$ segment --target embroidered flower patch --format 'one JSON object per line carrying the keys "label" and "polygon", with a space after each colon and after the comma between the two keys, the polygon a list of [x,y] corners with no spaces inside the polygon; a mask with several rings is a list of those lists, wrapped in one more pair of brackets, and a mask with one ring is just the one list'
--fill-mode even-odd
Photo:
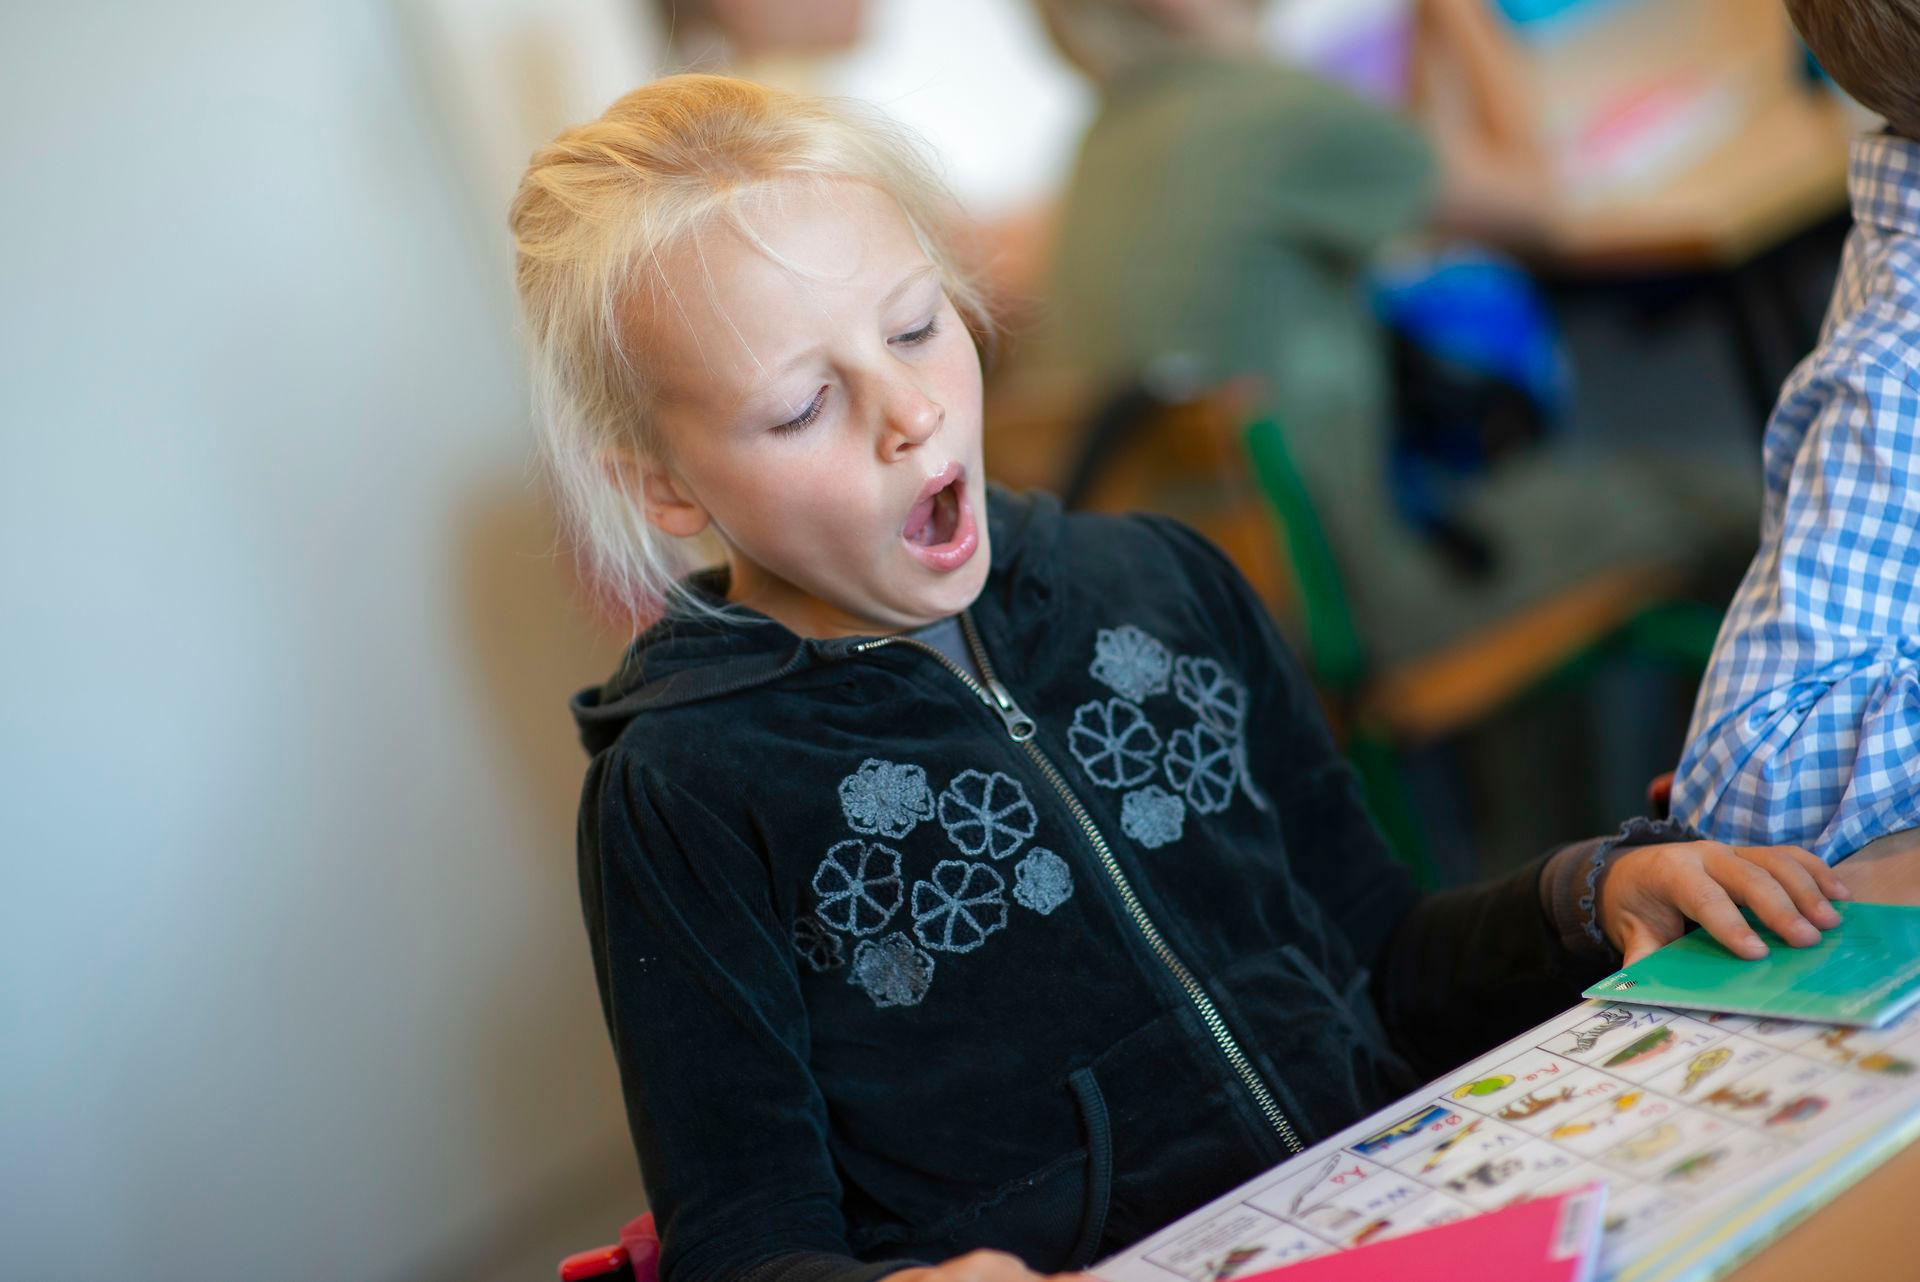
{"label": "embroidered flower patch", "polygon": [[1203,720],[1190,728],[1177,731],[1170,737],[1165,762],[1166,776],[1175,789],[1179,790],[1195,811],[1204,814],[1221,812],[1230,804],[1238,778],[1238,759],[1235,742]]}
{"label": "embroidered flower patch", "polygon": [[925,772],[920,766],[869,758],[853,773],[842,779],[839,785],[839,795],[845,817],[852,831],[895,838],[905,837],[916,825],[934,815],[934,803]]}
{"label": "embroidered flower patch", "polygon": [[842,938],[829,930],[816,917],[804,916],[795,920],[792,935],[792,941],[795,952],[807,967],[818,974],[837,968],[844,961]]}
{"label": "embroidered flower patch", "polygon": [[1136,626],[1129,624],[1116,629],[1100,629],[1096,635],[1095,656],[1089,673],[1123,697],[1136,703],[1167,690],[1172,661],[1167,648],[1159,641]]}
{"label": "embroidered flower patch", "polygon": [[863,988],[879,1008],[918,1005],[928,991],[935,968],[934,959],[918,947],[902,931],[895,931],[880,939],[863,941],[856,947],[850,969],[849,982]]}
{"label": "embroidered flower patch", "polygon": [[1203,721],[1229,739],[1238,737],[1243,727],[1248,703],[1246,686],[1228,676],[1220,664],[1213,659],[1182,656],[1175,661],[1173,685],[1175,696]]}
{"label": "embroidered flower patch", "polygon": [[1012,896],[1019,904],[1042,915],[1048,915],[1071,897],[1073,888],[1070,870],[1065,860],[1047,849],[1035,847],[1015,868],[1016,880]]}
{"label": "embroidered flower patch", "polygon": [[812,887],[818,897],[817,912],[823,923],[856,936],[870,935],[885,925],[902,903],[903,885],[900,874],[901,854],[880,843],[849,839],[832,846],[813,875]]}
{"label": "embroidered flower patch", "polygon": [[1152,775],[1161,744],[1160,736],[1137,705],[1116,697],[1105,701],[1091,701],[1077,709],[1068,732],[1068,747],[1090,779],[1100,786],[1118,789],[1142,782]]}
{"label": "embroidered flower patch", "polygon": [[1122,830],[1135,841],[1146,848],[1158,848],[1180,839],[1183,833],[1186,805],[1180,797],[1170,793],[1155,783],[1126,794],[1122,802]]}
{"label": "embroidered flower patch", "polygon": [[950,840],[963,854],[1003,859],[1016,851],[1035,831],[1038,819],[1021,783],[1011,776],[997,771],[990,774],[970,769],[955,777],[939,798],[938,817]]}
{"label": "embroidered flower patch", "polygon": [[948,859],[935,865],[930,878],[914,883],[911,904],[915,935],[925,947],[944,952],[965,953],[974,950],[991,934],[1005,926],[1008,914],[1003,877],[989,865]]}

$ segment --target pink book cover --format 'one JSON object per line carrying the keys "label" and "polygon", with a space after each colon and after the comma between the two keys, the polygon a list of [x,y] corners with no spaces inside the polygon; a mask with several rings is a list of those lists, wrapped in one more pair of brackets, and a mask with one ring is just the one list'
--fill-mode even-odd
{"label": "pink book cover", "polygon": [[1472,1282],[1590,1282],[1597,1260],[1606,1186],[1595,1183],[1542,1199],[1520,1202],[1489,1213],[1347,1250],[1333,1252],[1235,1280],[1239,1282]]}

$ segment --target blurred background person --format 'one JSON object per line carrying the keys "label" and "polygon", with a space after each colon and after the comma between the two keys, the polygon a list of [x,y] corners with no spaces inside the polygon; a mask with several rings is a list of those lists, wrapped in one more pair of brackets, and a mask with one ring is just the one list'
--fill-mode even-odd
{"label": "blurred background person", "polygon": [[[1412,504],[1396,493],[1394,455],[1396,401],[1390,343],[1367,285],[1375,257],[1397,238],[1432,228],[1499,241],[1524,242],[1539,226],[1528,200],[1509,201],[1508,190],[1533,191],[1522,147],[1500,162],[1447,166],[1447,156],[1495,154],[1495,146],[1438,148],[1417,123],[1259,51],[1261,0],[1037,0],[1058,48],[1099,87],[1102,108],[1083,142],[1057,227],[1046,357],[1092,371],[1109,385],[1142,376],[1167,355],[1194,361],[1203,381],[1257,374],[1344,573],[1344,585],[1368,653],[1385,662],[1433,651],[1486,622],[1611,565],[1740,561],[1752,548],[1758,488],[1750,466],[1687,468],[1607,451],[1518,450],[1437,482],[1427,477]],[[1538,319],[1528,365],[1551,366],[1550,321]],[[1534,396],[1553,396],[1551,373]]]}
{"label": "blurred background person", "polygon": [[1260,46],[1274,57],[1340,84],[1359,96],[1414,117],[1439,155],[1440,179],[1448,188],[1438,201],[1452,224],[1506,244],[1536,242],[1552,199],[1551,164],[1543,149],[1527,92],[1527,76],[1506,18],[1485,0],[1268,0],[1254,4]]}

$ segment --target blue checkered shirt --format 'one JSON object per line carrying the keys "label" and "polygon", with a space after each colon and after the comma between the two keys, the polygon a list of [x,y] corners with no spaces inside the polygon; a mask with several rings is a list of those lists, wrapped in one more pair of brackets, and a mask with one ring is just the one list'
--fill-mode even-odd
{"label": "blue checkered shirt", "polygon": [[1765,499],[1758,552],[1730,608],[1699,695],[1673,792],[1673,814],[1721,841],[1804,845],[1832,864],[1887,833],[1920,826],[1920,302],[1920,143],[1883,133],[1853,142],[1849,186],[1855,220],[1819,344],[1787,380],[1765,434]]}

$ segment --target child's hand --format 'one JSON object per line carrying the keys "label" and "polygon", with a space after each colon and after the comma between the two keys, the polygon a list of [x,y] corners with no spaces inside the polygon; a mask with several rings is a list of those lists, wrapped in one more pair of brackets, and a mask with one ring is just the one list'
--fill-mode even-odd
{"label": "child's hand", "polygon": [[1829,866],[1799,847],[1736,847],[1704,841],[1633,848],[1617,856],[1603,879],[1598,914],[1601,928],[1630,964],[1679,937],[1691,918],[1737,955],[1754,961],[1767,955],[1767,947],[1749,927],[1737,904],[1751,909],[1761,922],[1794,946],[1803,947],[1819,942],[1821,929],[1839,925],[1839,916],[1828,900],[1852,898]]}
{"label": "child's hand", "polygon": [[[1019,1258],[1003,1252],[981,1249],[949,1260],[935,1266],[907,1269],[886,1276],[881,1282],[1036,1282],[1044,1276],[1031,1271]],[[1100,1282],[1093,1274],[1052,1274],[1053,1282]]]}

